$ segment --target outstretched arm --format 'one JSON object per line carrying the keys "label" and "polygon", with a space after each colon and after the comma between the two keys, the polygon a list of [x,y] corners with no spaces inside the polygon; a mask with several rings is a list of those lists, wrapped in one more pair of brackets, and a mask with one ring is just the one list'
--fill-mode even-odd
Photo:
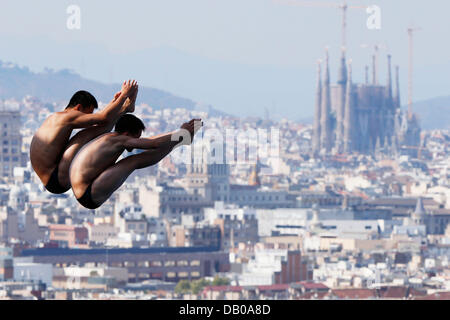
{"label": "outstretched arm", "polygon": [[120,92],[116,93],[114,98],[102,111],[92,114],[88,114],[81,112],[72,113],[68,121],[76,128],[83,128],[95,125],[105,125],[116,122],[119,117],[123,114],[130,111],[131,106],[134,112],[134,101],[135,101],[138,88],[137,82],[129,80],[128,82],[123,82],[122,89]]}

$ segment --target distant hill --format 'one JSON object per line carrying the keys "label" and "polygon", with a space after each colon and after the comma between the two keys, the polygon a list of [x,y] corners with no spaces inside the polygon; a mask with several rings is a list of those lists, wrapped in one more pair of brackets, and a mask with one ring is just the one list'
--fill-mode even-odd
{"label": "distant hill", "polygon": [[450,96],[444,96],[421,101],[417,102],[413,105],[413,111],[419,115],[420,119],[420,124],[423,129],[450,129]]}
{"label": "distant hill", "polygon": [[[13,64],[0,62],[0,99],[13,98],[20,99],[28,95],[34,96],[45,102],[61,101],[68,101],[73,94],[79,90],[87,90],[94,94],[98,101],[107,102],[111,100],[115,92],[120,91],[121,84],[106,84],[82,78],[81,76],[67,69],[58,71],[47,70],[41,73],[36,73],[32,72],[26,67],[19,67]],[[138,103],[146,103],[156,109],[173,108],[184,108],[190,110],[195,110],[210,111],[211,115],[224,113],[206,106],[200,106],[195,102],[189,99],[176,96],[164,91],[152,88],[144,87],[140,87],[139,92]]]}

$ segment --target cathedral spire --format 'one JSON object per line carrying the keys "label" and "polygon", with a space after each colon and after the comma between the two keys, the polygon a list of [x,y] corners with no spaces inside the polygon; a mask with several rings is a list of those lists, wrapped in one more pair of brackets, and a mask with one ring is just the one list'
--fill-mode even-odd
{"label": "cathedral spire", "polygon": [[396,66],[395,71],[396,82],[395,89],[395,96],[394,100],[395,104],[395,108],[398,109],[401,107],[400,96],[400,90],[399,73],[399,66]]}
{"label": "cathedral spire", "polygon": [[378,83],[377,78],[377,74],[376,59],[376,55],[373,55],[372,58],[372,83],[373,85],[377,85]]}
{"label": "cathedral spire", "polygon": [[330,151],[331,147],[331,137],[330,118],[331,104],[330,83],[329,60],[329,53],[327,47],[326,52],[325,73],[322,93],[321,104],[321,148],[328,152]]}
{"label": "cathedral spire", "polygon": [[392,81],[391,62],[391,56],[390,53],[387,57],[388,62],[388,66],[387,85],[387,91],[386,98],[387,98],[389,103],[391,103],[393,98],[392,89]]}
{"label": "cathedral spire", "polygon": [[346,57],[346,52],[345,48],[342,48],[342,51],[341,62],[338,77],[338,84],[343,85],[345,86],[347,81],[347,76]]}
{"label": "cathedral spire", "polygon": [[365,67],[365,84],[368,85],[369,83],[369,67],[367,64]]}
{"label": "cathedral spire", "polygon": [[314,122],[313,143],[313,151],[316,155],[320,150],[321,134],[321,129],[320,125],[321,119],[321,106],[322,92],[321,69],[321,61],[319,60],[317,64],[317,80],[316,93]]}
{"label": "cathedral spire", "polygon": [[351,125],[353,124],[352,97],[352,68],[351,61],[349,61],[348,68],[348,74],[346,88],[345,108],[344,115],[344,152],[348,153],[352,152],[353,148],[352,143],[352,129]]}
{"label": "cathedral spire", "polygon": [[342,50],[341,64],[339,69],[338,80],[338,99],[336,109],[336,146],[338,152],[342,152],[343,139],[344,135],[344,119],[345,99],[346,95],[347,73],[346,58],[345,54],[346,54],[344,47]]}

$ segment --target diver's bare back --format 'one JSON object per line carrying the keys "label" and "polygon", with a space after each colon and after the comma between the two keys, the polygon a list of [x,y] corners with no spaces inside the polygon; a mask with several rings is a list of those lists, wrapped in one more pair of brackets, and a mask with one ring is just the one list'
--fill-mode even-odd
{"label": "diver's bare back", "polygon": [[32,167],[45,186],[48,182],[53,171],[58,164],[72,133],[73,128],[66,122],[68,113],[64,111],[62,112],[58,112],[49,116],[35,134],[30,145],[30,158]]}
{"label": "diver's bare back", "polygon": [[70,177],[73,191],[76,197],[78,198],[82,196],[89,185],[104,171],[115,163],[125,149],[124,146],[124,141],[128,137],[113,132],[102,135],[87,145],[80,151],[72,162],[71,171],[77,172],[77,174]]}

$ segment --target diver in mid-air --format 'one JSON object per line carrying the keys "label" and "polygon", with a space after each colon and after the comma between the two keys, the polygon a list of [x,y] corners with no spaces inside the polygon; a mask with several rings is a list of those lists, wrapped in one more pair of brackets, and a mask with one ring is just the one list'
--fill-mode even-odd
{"label": "diver in mid-air", "polygon": [[[90,141],[105,133],[109,132],[120,117],[128,112],[134,112],[136,98],[138,91],[138,85],[136,81],[123,82],[121,91],[116,93],[113,100],[100,112],[93,113],[94,109],[98,108],[97,101],[93,95],[85,91],[80,91],[74,94],[65,110],[53,114],[48,117],[34,135],[30,148],[30,158],[32,166],[47,190],[52,193],[59,194],[64,193],[70,189],[69,169],[72,161],[79,150]],[[71,138],[72,130],[85,128]]]}

